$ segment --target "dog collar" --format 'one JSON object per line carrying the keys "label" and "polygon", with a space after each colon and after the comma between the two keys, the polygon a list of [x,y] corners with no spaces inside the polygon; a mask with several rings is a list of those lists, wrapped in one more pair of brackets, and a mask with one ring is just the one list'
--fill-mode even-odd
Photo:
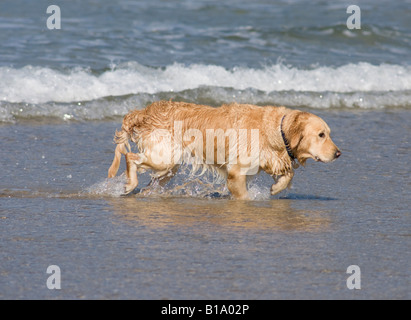
{"label": "dog collar", "polygon": [[295,156],[294,156],[290,146],[289,142],[285,136],[285,134],[282,128],[283,121],[285,117],[285,115],[284,115],[281,120],[280,129],[281,135],[286,148],[287,152],[289,156],[292,160],[293,161],[295,160]]}

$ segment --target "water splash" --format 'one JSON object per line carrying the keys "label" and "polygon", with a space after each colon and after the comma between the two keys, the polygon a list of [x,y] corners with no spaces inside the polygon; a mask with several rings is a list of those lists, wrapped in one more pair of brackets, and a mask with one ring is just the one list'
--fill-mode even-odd
{"label": "water splash", "polygon": [[[227,199],[232,197],[225,183],[216,183],[215,178],[210,172],[206,172],[203,176],[197,176],[193,174],[189,166],[182,166],[180,170],[168,183],[163,186],[160,185],[158,180],[152,180],[147,184],[148,174],[144,174],[139,177],[140,182],[139,187],[134,190],[129,196],[144,197],[187,197],[207,199],[218,199],[220,198]],[[119,197],[124,195],[124,185],[127,180],[125,174],[112,178],[107,178],[102,181],[98,182],[87,188],[84,192],[87,194],[103,196]],[[268,200],[271,198],[270,189],[271,184],[264,180],[264,176],[260,174],[254,177],[251,177],[247,183],[247,187],[250,199],[255,201]]]}
{"label": "water splash", "polygon": [[88,194],[94,195],[107,196],[111,196],[118,197],[124,194],[124,185],[126,182],[126,178],[124,174],[121,175],[113,178],[107,178],[102,181],[98,182],[87,188],[84,192]]}

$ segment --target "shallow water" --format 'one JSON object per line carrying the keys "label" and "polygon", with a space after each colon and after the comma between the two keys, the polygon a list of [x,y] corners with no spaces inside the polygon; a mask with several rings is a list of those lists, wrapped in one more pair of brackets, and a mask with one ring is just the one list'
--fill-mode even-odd
{"label": "shallow water", "polygon": [[[100,299],[104,298],[145,299],[410,299],[410,195],[411,47],[410,1],[363,1],[337,2],[285,0],[275,1],[152,0],[148,1],[110,0],[52,1],[61,8],[61,30],[49,30],[47,26],[49,1],[1,0],[0,8],[0,299]],[[192,102],[216,106],[232,102],[285,106],[310,111],[324,118],[331,127],[333,139],[344,153],[338,160],[328,165],[309,161],[306,167],[297,170],[292,189],[275,196],[270,196],[271,177],[263,174],[248,182],[252,201],[232,201],[225,186],[213,184],[211,176],[191,177],[185,168],[163,189],[151,187],[143,197],[137,190],[129,196],[122,196],[124,175],[108,181],[105,177],[113,157],[113,135],[125,113],[160,99]],[[346,7],[357,3],[361,9],[361,30],[348,30]],[[49,290],[46,285],[49,265],[58,265],[61,270],[61,290]],[[349,290],[346,284],[350,264],[361,268],[361,290]],[[150,176],[146,174],[140,177],[140,190],[150,182]]]}
{"label": "shallow water", "polygon": [[[254,201],[236,201],[228,198],[224,187],[210,185],[207,179],[184,186],[188,175],[181,173],[162,192],[155,190],[147,198],[135,193],[126,197],[119,196],[124,180],[122,176],[107,182],[105,176],[113,155],[112,135],[120,122],[99,122],[56,124],[25,123],[1,126],[2,179],[0,185],[1,207],[0,298],[48,298],[223,299],[295,299],[388,299],[409,298],[410,261],[409,257],[410,233],[410,168],[406,165],[410,152],[408,139],[411,119],[408,110],[374,112],[318,112],[332,127],[334,141],[343,151],[343,156],[331,164],[310,163],[304,168],[298,168],[292,189],[277,196],[268,196],[272,178],[262,174],[249,183]],[[351,264],[361,267],[361,290],[349,290],[346,285],[347,269]],[[58,265],[61,269],[61,290],[49,290],[46,286],[48,265]],[[150,181],[146,173],[141,180],[142,187]]]}

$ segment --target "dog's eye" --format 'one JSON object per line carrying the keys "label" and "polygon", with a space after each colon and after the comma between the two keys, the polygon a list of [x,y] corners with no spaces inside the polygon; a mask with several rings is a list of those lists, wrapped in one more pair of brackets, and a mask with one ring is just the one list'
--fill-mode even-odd
{"label": "dog's eye", "polygon": [[325,137],[325,133],[321,132],[319,135],[320,138],[324,138]]}

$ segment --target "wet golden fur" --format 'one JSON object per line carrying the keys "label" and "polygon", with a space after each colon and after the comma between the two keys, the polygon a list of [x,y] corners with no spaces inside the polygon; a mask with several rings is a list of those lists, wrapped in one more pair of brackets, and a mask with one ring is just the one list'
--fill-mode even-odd
{"label": "wet golden fur", "polygon": [[[253,105],[232,103],[215,108],[209,106],[180,102],[158,101],[141,110],[132,111],[124,117],[121,131],[115,133],[115,141],[117,145],[113,162],[108,172],[108,177],[114,177],[117,173],[122,155],[126,157],[128,182],[125,187],[125,192],[130,193],[138,184],[137,171],[153,170],[154,176],[161,184],[165,184],[176,172],[180,163],[184,163],[190,157],[197,160],[192,163],[195,171],[201,166],[204,170],[213,170],[218,176],[227,180],[227,186],[234,198],[247,200],[246,176],[251,162],[245,163],[239,158],[234,162],[229,161],[230,149],[243,147],[249,154],[253,145],[258,145],[258,171],[263,170],[275,179],[270,193],[275,194],[289,187],[297,166],[287,153],[280,129],[281,120],[284,116],[282,128],[286,138],[289,142],[293,154],[300,164],[304,165],[308,158],[323,162],[330,162],[337,158],[341,153],[330,138],[330,127],[320,118],[310,113],[281,107],[266,106],[262,107]],[[214,144],[214,163],[206,163],[206,142],[207,130],[221,130],[225,131],[247,129],[247,145],[230,146],[228,136],[224,137],[224,154],[217,148],[218,142]],[[182,139],[182,147],[186,152],[179,156],[175,156],[178,150],[175,138],[177,134],[176,123],[181,125]],[[138,145],[139,153],[130,152],[129,139]],[[168,154],[171,161],[160,162],[156,159]],[[257,130],[258,137],[251,134],[252,130]],[[201,132],[202,138],[194,136]],[[218,163],[217,158],[225,160]],[[212,139],[217,141],[217,136]]]}

